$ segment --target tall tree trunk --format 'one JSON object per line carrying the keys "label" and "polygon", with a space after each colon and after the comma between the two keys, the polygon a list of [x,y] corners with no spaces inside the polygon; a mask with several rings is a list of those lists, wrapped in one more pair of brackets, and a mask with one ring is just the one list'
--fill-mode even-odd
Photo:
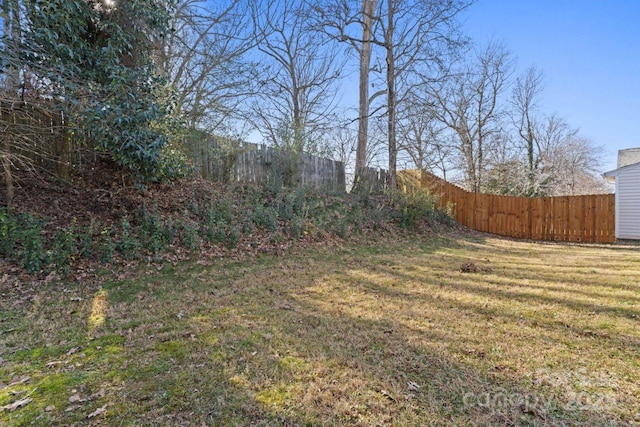
{"label": "tall tree trunk", "polygon": [[463,151],[466,162],[466,189],[471,192],[477,192],[476,189],[477,176],[476,171],[476,161],[473,148],[473,143],[470,138],[463,136],[461,138],[463,142]]}
{"label": "tall tree trunk", "polygon": [[[14,196],[13,178],[11,164],[11,145],[12,137],[10,133],[11,123],[14,119],[12,107],[7,107],[7,111],[2,113],[2,122],[5,127],[2,137],[2,145],[0,148],[0,160],[6,196],[6,206],[11,207]],[[2,15],[4,23],[3,29],[8,45],[4,47],[8,51],[12,51],[10,57],[16,60],[18,56],[17,50],[21,35],[20,20],[20,6],[17,0],[4,0],[2,6]],[[5,70],[6,75],[4,88],[7,98],[8,104],[12,105],[17,99],[20,86],[20,70],[16,63],[11,63]]]}
{"label": "tall tree trunk", "polygon": [[484,154],[483,137],[481,133],[479,133],[478,140],[477,161],[478,163],[476,169],[476,178],[474,192],[479,193],[482,187],[483,181],[483,175],[482,173],[485,167],[484,162]]}
{"label": "tall tree trunk", "polygon": [[388,143],[389,165],[389,176],[388,187],[391,192],[396,192],[396,165],[397,159],[396,112],[395,72],[394,39],[394,11],[395,7],[392,0],[388,0],[387,23],[388,26],[385,39],[387,71],[386,75],[387,83],[388,124]]}
{"label": "tall tree trunk", "polygon": [[364,176],[364,169],[366,166],[366,159],[368,139],[369,107],[369,77],[372,47],[371,39],[372,35],[373,13],[374,15],[377,0],[362,0],[362,45],[360,51],[359,100],[358,139],[357,139],[355,171],[354,188],[357,188]]}
{"label": "tall tree trunk", "polygon": [[531,122],[527,113],[527,132],[526,136],[527,148],[528,172],[527,176],[528,182],[528,187],[525,194],[528,197],[532,197],[536,195],[538,191],[537,190],[535,169],[534,158],[534,136]]}
{"label": "tall tree trunk", "polygon": [[[5,47],[13,51],[12,57],[16,59],[19,57],[19,45],[21,38],[20,13],[20,5],[18,0],[4,0],[3,5],[5,16],[5,36],[10,37],[10,46]],[[13,95],[17,95],[20,85],[20,69],[17,64],[11,64],[6,70],[6,82],[7,88]]]}
{"label": "tall tree trunk", "polygon": [[300,104],[301,92],[293,69],[291,72],[291,77],[293,84],[293,94],[292,98],[293,104],[293,151],[300,154],[303,150],[305,145],[305,124],[302,117],[302,113]]}

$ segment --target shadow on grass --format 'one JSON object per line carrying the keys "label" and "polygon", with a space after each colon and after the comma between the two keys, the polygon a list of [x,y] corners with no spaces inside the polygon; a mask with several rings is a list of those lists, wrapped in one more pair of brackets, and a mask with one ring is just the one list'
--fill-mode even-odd
{"label": "shadow on grass", "polygon": [[[277,300],[287,308],[276,308],[266,315],[264,331],[270,338],[251,347],[249,354],[269,354],[266,370],[261,361],[245,367],[250,383],[260,389],[256,396],[267,394],[277,401],[279,395],[284,403],[271,405],[270,415],[280,414],[289,419],[301,419],[313,425],[322,424],[411,425],[477,424],[550,425],[560,421],[578,426],[585,422],[603,424],[607,418],[594,411],[566,411],[561,401],[544,396],[540,391],[524,386],[525,380],[519,383],[467,365],[456,360],[446,348],[454,338],[435,329],[412,328],[392,319],[390,313],[380,313],[380,320],[359,318],[335,301],[319,298],[315,304],[303,299],[295,292]],[[281,370],[282,365],[291,366],[290,359],[296,361],[293,368]],[[266,372],[268,380],[255,381]],[[245,316],[256,315],[251,311],[244,311]],[[265,401],[258,401],[260,407]]]}
{"label": "shadow on grass", "polygon": [[[524,366],[525,374],[504,375],[491,369],[490,363],[468,363],[468,357],[452,350],[451,346],[466,338],[441,331],[436,324],[411,327],[411,319],[395,317],[404,309],[416,311],[418,307],[428,313],[429,307],[450,311],[453,317],[466,310],[512,322],[521,321],[515,316],[503,315],[454,300],[427,298],[393,289],[385,293],[379,284],[346,275],[339,272],[361,264],[356,256],[332,266],[325,274],[309,276],[308,271],[316,271],[314,260],[308,265],[299,259],[300,266],[284,265],[281,273],[270,274],[267,281],[256,283],[250,279],[238,282],[232,296],[227,290],[218,295],[221,304],[235,307],[235,314],[219,324],[218,328],[234,330],[232,340],[219,342],[221,351],[241,363],[229,362],[232,366],[226,375],[233,380],[233,393],[241,396],[249,412],[269,420],[282,419],[284,424],[377,425],[473,424],[552,425],[562,422],[566,425],[605,424],[618,416],[593,400],[591,407],[574,408],[570,396],[557,395],[558,391],[532,385]],[[407,279],[391,271],[389,275],[400,281]],[[382,256],[377,265],[393,262]]]}
{"label": "shadow on grass", "polygon": [[[121,336],[115,356],[81,369],[93,375],[94,388],[107,387],[106,395],[96,405],[107,404],[107,417],[96,421],[127,425],[404,425],[613,425],[618,421],[628,421],[628,410],[600,405],[598,389],[589,392],[593,400],[575,400],[563,386],[539,383],[535,366],[504,367],[499,356],[479,353],[477,342],[465,333],[475,331],[446,327],[463,317],[469,330],[487,319],[516,325],[524,320],[514,313],[497,311],[496,306],[517,299],[537,305],[554,305],[583,311],[585,306],[569,304],[563,299],[491,291],[469,282],[451,284],[460,292],[493,303],[487,306],[440,293],[440,286],[414,265],[402,265],[420,256],[430,273],[449,272],[472,253],[483,254],[482,250],[467,251],[465,244],[438,239],[393,247],[329,250],[241,266],[220,265],[153,275],[128,289],[126,283],[110,286],[106,319],[100,333]],[[535,326],[566,334],[567,328],[548,318]],[[436,257],[441,250],[459,251],[442,265]],[[412,292],[412,286],[425,283],[434,294]],[[607,345],[631,351],[611,336]],[[20,363],[10,355],[7,363],[15,365],[2,372],[10,372]],[[24,322],[44,322],[44,312]],[[78,424],[95,422],[85,417],[71,420]],[[70,421],[61,413],[58,424]],[[444,313],[443,318],[434,318],[434,312]],[[473,244],[487,244],[479,238]],[[88,317],[90,306],[81,315]]]}
{"label": "shadow on grass", "polygon": [[[383,264],[374,265],[371,270],[396,279],[432,286],[440,284],[453,287],[474,294],[497,298],[503,300],[528,301],[538,304],[551,304],[565,306],[574,310],[599,313],[605,312],[629,319],[640,319],[640,309],[603,304],[602,299],[614,299],[625,302],[640,301],[640,297],[636,296],[636,292],[640,290],[640,282],[636,285],[625,284],[613,285],[602,283],[597,273],[590,279],[576,279],[575,272],[579,267],[565,267],[567,271],[574,273],[570,279],[558,274],[545,274],[546,267],[527,263],[526,259],[519,261],[519,267],[500,267],[490,263],[485,264],[496,269],[490,274],[461,274],[458,268],[470,260],[468,256],[447,254],[451,259],[442,265],[432,266],[428,264],[433,260],[425,259],[426,265],[443,276],[440,282],[432,277],[424,277],[415,266],[403,267],[403,271],[389,268]],[[610,294],[584,290],[584,288],[606,288],[618,291],[626,291],[623,295],[614,296]],[[562,297],[541,294],[535,290],[562,293]],[[580,301],[575,298],[580,295],[594,299],[594,302]],[[558,283],[558,285],[533,285],[530,280],[548,283]],[[391,294],[395,291],[383,286],[380,289]],[[640,254],[638,254],[638,275],[640,279]],[[528,277],[523,271],[533,275]],[[589,276],[582,273],[579,277]]]}

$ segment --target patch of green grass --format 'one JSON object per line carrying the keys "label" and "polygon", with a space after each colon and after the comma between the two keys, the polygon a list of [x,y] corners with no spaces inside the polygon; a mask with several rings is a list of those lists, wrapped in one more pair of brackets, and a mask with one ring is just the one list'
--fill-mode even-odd
{"label": "patch of green grass", "polygon": [[290,392],[287,386],[280,384],[267,389],[261,391],[256,394],[256,401],[265,406],[269,410],[282,410],[290,399]]}
{"label": "patch of green grass", "polygon": [[[9,344],[0,369],[0,406],[9,405],[27,393],[33,401],[13,411],[0,412],[0,425],[80,425],[98,423],[113,425],[177,425],[189,423],[212,425],[545,425],[634,425],[640,412],[640,334],[636,323],[640,317],[640,253],[636,247],[539,244],[476,235],[426,236],[302,251],[282,257],[263,256],[243,261],[223,260],[204,263],[185,263],[127,273],[131,278],[106,281],[101,286],[34,289],[35,297],[27,300],[19,293],[0,304],[0,313],[8,331],[1,336]],[[298,200],[278,207],[283,218],[299,213]],[[89,323],[98,311],[104,322],[90,330]],[[471,262],[478,267],[476,272],[464,273],[460,267]],[[87,415],[106,405],[106,412],[90,420]],[[73,404],[68,399],[77,394],[84,401]],[[26,382],[9,385],[27,376]]]}
{"label": "patch of green grass", "polygon": [[189,345],[183,342],[179,341],[168,341],[156,344],[156,350],[161,353],[162,357],[167,357],[173,359],[178,363],[183,363],[187,359],[189,355],[192,350]]}
{"label": "patch of green grass", "polygon": [[40,347],[24,349],[20,349],[13,354],[12,360],[18,363],[28,363],[32,365],[40,365],[45,363],[45,362],[65,354],[68,350],[68,346],[52,346],[48,347]]}

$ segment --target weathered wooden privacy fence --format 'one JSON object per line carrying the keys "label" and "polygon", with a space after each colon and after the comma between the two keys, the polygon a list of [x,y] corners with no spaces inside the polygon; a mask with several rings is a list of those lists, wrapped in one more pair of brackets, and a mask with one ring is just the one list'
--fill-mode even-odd
{"label": "weathered wooden privacy fence", "polygon": [[345,165],[341,162],[305,153],[293,153],[267,146],[248,143],[243,143],[230,148],[211,139],[200,145],[198,151],[192,154],[199,165],[201,174],[204,178],[224,181],[239,181],[261,183],[278,180],[285,185],[309,185],[329,191],[340,192],[345,191]]}
{"label": "weathered wooden privacy fence", "polygon": [[361,172],[360,181],[358,184],[359,191],[361,191],[372,194],[379,194],[384,193],[387,189],[389,178],[389,172],[383,168],[366,167]]}
{"label": "weathered wooden privacy fence", "polygon": [[[215,138],[207,135],[196,140],[185,141],[187,150],[193,162],[204,178],[226,181],[240,181],[262,183],[277,179],[283,180],[285,185],[303,184],[332,191],[345,191],[345,168],[344,163],[304,153],[294,155],[269,147],[246,143],[231,144],[227,139],[224,144],[218,144]],[[97,154],[93,149],[90,139],[77,130],[70,128],[63,114],[47,104],[42,105],[20,102],[11,102],[0,99],[0,121],[2,133],[0,137],[0,159],[23,158],[31,166],[42,168],[54,173],[59,177],[66,179],[72,170],[78,171],[97,159]],[[20,166],[20,162],[12,161],[15,165]]]}
{"label": "weathered wooden privacy fence", "polygon": [[449,208],[457,221],[474,230],[500,235],[518,238],[551,241],[587,242],[610,243],[615,240],[615,198],[614,194],[576,196],[531,198],[472,193],[445,181],[427,172],[421,172],[420,185],[439,197],[440,208]]}
{"label": "weathered wooden privacy fence", "polygon": [[48,103],[44,102],[40,104],[15,101],[0,100],[0,121],[2,129],[0,148],[2,155],[19,159],[24,159],[25,162],[13,161],[15,166],[19,167],[24,163],[53,172],[60,178],[68,178],[72,168],[79,169],[93,155],[95,159],[95,153],[85,147],[82,137],[77,132],[72,132],[63,114],[55,109]]}

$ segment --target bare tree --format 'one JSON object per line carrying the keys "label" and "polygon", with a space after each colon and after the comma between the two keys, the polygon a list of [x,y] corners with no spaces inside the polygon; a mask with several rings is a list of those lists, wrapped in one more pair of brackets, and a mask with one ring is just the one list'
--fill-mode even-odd
{"label": "bare tree", "polygon": [[446,127],[437,118],[430,99],[427,93],[416,90],[407,96],[399,111],[398,123],[399,149],[407,154],[417,169],[430,171],[439,170],[446,176],[447,164],[445,160],[450,153],[446,138]]}
{"label": "bare tree", "polygon": [[451,129],[455,136],[455,147],[465,179],[465,185],[470,191],[480,192],[485,181],[484,174],[488,167],[491,151],[497,145],[504,142],[504,131],[502,122],[505,112],[500,100],[506,88],[513,66],[510,54],[501,44],[491,43],[481,52],[476,51],[474,61],[455,77],[432,93],[437,103],[436,113],[439,120]]}
{"label": "bare tree", "polygon": [[397,136],[397,111],[405,96],[417,86],[425,81],[425,76],[431,75],[434,71],[446,68],[443,63],[444,59],[450,57],[450,53],[460,47],[463,41],[458,32],[458,15],[472,3],[468,1],[460,0],[446,2],[417,0],[413,1],[387,0],[380,3],[378,10],[378,24],[373,42],[385,50],[385,73],[386,107],[390,188],[395,188],[398,149]]}
{"label": "bare tree", "polygon": [[546,117],[539,132],[540,138],[540,150],[538,154],[540,164],[539,168],[541,177],[546,181],[543,195],[553,196],[605,193],[611,191],[597,173],[601,166],[604,151],[603,147],[594,145],[591,140],[580,135],[579,130],[571,127],[564,119],[556,115]]}
{"label": "bare tree", "polygon": [[530,167],[528,151],[517,144],[510,149],[503,150],[501,157],[495,161],[490,170],[486,190],[495,193],[530,197],[537,196],[557,196],[604,193],[610,190],[596,172],[600,168],[603,148],[594,145],[592,141],[580,135],[578,129],[573,128],[560,116],[553,114],[548,116],[540,116],[530,131],[534,135],[533,172]]}
{"label": "bare tree", "polygon": [[355,44],[357,50],[359,54],[359,93],[358,116],[358,139],[356,149],[356,161],[354,182],[357,182],[360,175],[367,165],[367,153],[370,105],[376,97],[381,94],[377,93],[370,97],[369,92],[369,78],[371,65],[373,21],[378,0],[362,0],[362,17],[361,21],[362,31],[362,36],[359,45]]}
{"label": "bare tree", "polygon": [[[356,159],[356,172],[365,166],[368,141],[369,118],[381,111],[387,121],[385,130],[390,181],[389,188],[395,188],[396,168],[398,151],[397,132],[397,110],[407,93],[411,92],[418,76],[429,74],[429,70],[440,67],[451,51],[460,46],[462,40],[457,31],[457,15],[472,3],[464,0],[447,1],[365,0],[359,2],[336,0],[328,0],[315,8],[321,13],[323,27],[334,39],[350,43],[359,56],[359,106],[358,113],[359,129]],[[379,73],[379,90],[369,95],[371,72]],[[375,106],[374,101],[383,95],[387,95],[385,101]],[[381,50],[380,56],[375,54],[375,49]]]}
{"label": "bare tree", "polygon": [[156,55],[156,64],[161,74],[169,79],[176,91],[177,112],[184,116],[190,126],[219,131],[228,122],[239,117],[244,110],[243,104],[255,91],[254,82],[258,79],[261,69],[260,65],[249,59],[251,50],[255,47],[256,42],[247,0],[221,0],[214,2],[202,0],[179,0],[172,24],[173,31],[160,45]]}
{"label": "bare tree", "polygon": [[305,4],[293,0],[279,1],[272,0],[263,12],[253,14],[259,40],[258,49],[263,55],[264,63],[268,64],[268,69],[260,81],[260,100],[254,104],[254,122],[264,137],[277,145],[286,145],[294,151],[299,152],[312,148],[314,140],[322,130],[330,128],[334,119],[333,115],[337,102],[337,87],[345,62],[344,57],[338,45],[325,43],[322,34],[309,27],[307,18],[310,12]]}
{"label": "bare tree", "polygon": [[601,168],[601,160],[605,152],[603,147],[594,145],[592,141],[587,138],[581,137],[572,137],[568,141],[553,154],[556,161],[556,173],[554,182],[553,195],[582,195],[607,193],[612,192],[610,188],[605,182],[597,171]]}
{"label": "bare tree", "polygon": [[308,2],[313,11],[313,19],[317,28],[323,31],[334,41],[345,43],[352,47],[358,57],[359,67],[359,86],[357,146],[356,147],[354,185],[358,185],[362,172],[368,164],[368,150],[370,107],[375,98],[383,95],[385,91],[379,91],[370,96],[369,91],[369,78],[371,71],[371,63],[373,52],[373,29],[378,0],[325,0],[321,2]]}
{"label": "bare tree", "polygon": [[539,130],[540,124],[538,100],[543,89],[543,73],[534,67],[530,67],[523,76],[518,77],[513,91],[511,102],[513,109],[513,121],[517,131],[517,139],[522,142],[526,157],[527,174],[527,182],[523,194],[529,196],[540,194],[540,185],[545,181],[539,179],[538,169],[540,164],[540,158],[539,154],[541,151]]}
{"label": "bare tree", "polygon": [[328,131],[325,135],[326,147],[329,151],[327,154],[334,160],[342,162],[345,167],[345,175],[347,188],[353,184],[354,175],[353,162],[356,150],[357,140],[357,129],[354,125],[353,121],[341,119],[337,125]]}

